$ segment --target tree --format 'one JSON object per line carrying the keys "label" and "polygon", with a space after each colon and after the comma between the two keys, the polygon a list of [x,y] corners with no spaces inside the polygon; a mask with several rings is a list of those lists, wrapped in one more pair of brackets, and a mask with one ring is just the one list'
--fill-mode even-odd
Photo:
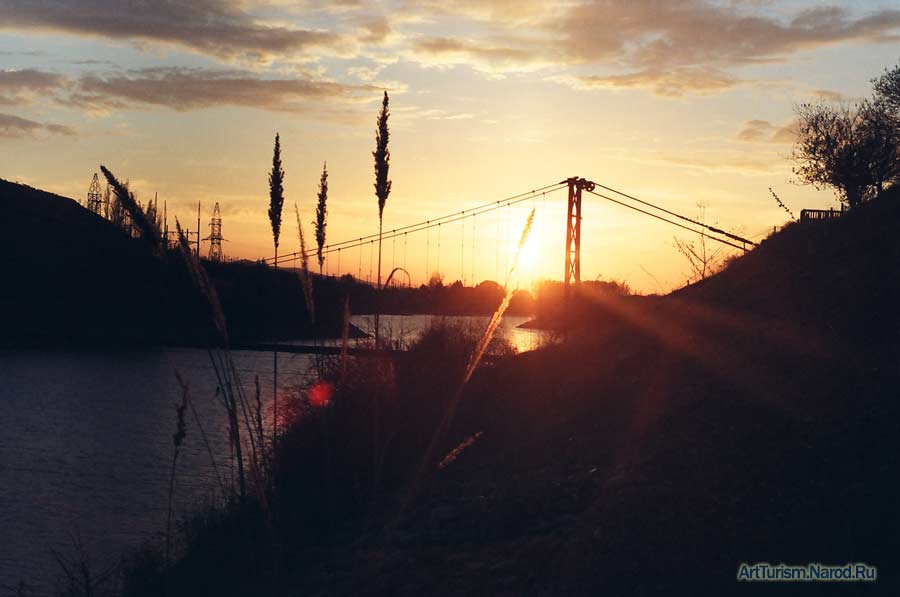
{"label": "tree", "polygon": [[326,239],[326,228],[328,181],[327,163],[325,161],[319,184],[317,197],[318,199],[316,210],[315,233],[317,245],[317,255],[320,273],[321,277],[324,261],[324,257],[323,250]]}
{"label": "tree", "polygon": [[876,101],[880,101],[884,103],[892,114],[896,117],[900,117],[900,63],[891,70],[886,70],[882,76],[872,81],[874,89]]}
{"label": "tree", "polygon": [[900,178],[900,133],[887,103],[876,98],[852,105],[846,104],[835,106],[823,103],[803,104],[794,109],[798,116],[798,138],[792,156],[797,165],[793,170],[800,180],[819,189],[830,187],[836,191],[841,201],[851,208],[875,197],[890,183]]}
{"label": "tree", "polygon": [[[716,272],[719,268],[722,257],[722,247],[710,248],[707,243],[708,237],[703,226],[698,232],[698,242],[687,241],[674,237],[675,248],[687,259],[691,269],[690,282],[702,280]],[[697,205],[699,212],[697,219],[701,224],[705,222],[705,214],[706,204],[698,201]]]}
{"label": "tree", "polygon": [[[381,290],[382,256],[382,236],[384,208],[391,189],[391,183],[389,179],[390,153],[388,148],[389,138],[388,120],[389,116],[389,96],[385,90],[383,98],[382,107],[377,120],[376,139],[376,148],[373,154],[374,159],[375,181],[374,185],[378,203],[379,225],[378,269],[377,290]],[[376,309],[375,325],[376,345],[378,345],[379,333],[379,316],[378,309]]]}
{"label": "tree", "polygon": [[277,270],[277,259],[284,199],[284,191],[283,184],[285,172],[282,168],[281,157],[280,138],[278,133],[276,133],[272,164],[272,169],[269,175],[270,202],[268,212],[268,216],[270,220],[273,236],[275,255],[275,267]]}

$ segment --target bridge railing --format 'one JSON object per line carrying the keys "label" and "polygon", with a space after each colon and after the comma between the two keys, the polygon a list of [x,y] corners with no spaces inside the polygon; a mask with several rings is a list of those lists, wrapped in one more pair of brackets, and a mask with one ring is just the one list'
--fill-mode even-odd
{"label": "bridge railing", "polygon": [[832,219],[840,217],[844,211],[831,209],[827,210],[813,209],[802,209],[800,215],[800,221],[816,221]]}

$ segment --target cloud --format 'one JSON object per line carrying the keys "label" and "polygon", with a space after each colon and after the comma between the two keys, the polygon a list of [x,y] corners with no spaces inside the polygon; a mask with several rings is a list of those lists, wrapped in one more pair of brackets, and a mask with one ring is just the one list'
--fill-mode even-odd
{"label": "cloud", "polygon": [[890,9],[861,14],[839,7],[814,7],[787,14],[761,2],[694,0],[667,1],[661,0],[608,0],[544,3],[527,2],[519,13],[513,0],[461,0],[448,4],[435,1],[417,2],[415,6],[435,16],[461,15],[477,21],[476,31],[486,31],[485,35],[465,37],[428,37],[411,41],[413,57],[427,63],[464,64],[500,71],[549,66],[566,69],[577,67],[580,74],[555,75],[552,79],[585,89],[646,88],[662,95],[675,96],[691,93],[712,93],[745,83],[762,84],[766,81],[744,81],[734,70],[743,67],[784,61],[799,52],[846,42],[876,43],[900,39],[900,10]]}
{"label": "cloud", "polygon": [[0,70],[0,105],[10,106],[15,105],[24,105],[30,103],[36,95],[51,95],[58,88],[65,83],[65,76],[33,69],[22,69],[20,70]]}
{"label": "cloud", "polygon": [[520,23],[530,21],[558,10],[562,3],[549,2],[545,0],[457,0],[450,2],[443,0],[413,0],[403,7],[403,11],[421,14],[431,17],[456,16],[463,16],[489,22]]}
{"label": "cloud", "polygon": [[197,52],[225,59],[243,58],[253,60],[263,60],[305,52],[313,48],[335,45],[340,36],[333,32],[292,28],[262,23],[240,8],[240,2],[231,0],[0,0],[0,29],[58,32],[115,39],[146,41],[175,45]]}
{"label": "cloud", "polygon": [[687,0],[683,2],[664,2],[653,0],[637,0],[629,2],[607,0],[576,5],[560,20],[545,26],[560,35],[561,52],[574,64],[609,63],[626,72],[613,75],[582,76],[574,79],[575,85],[588,88],[647,87],[662,95],[681,95],[689,92],[708,93],[729,88],[741,82],[738,77],[729,73],[727,69],[749,65],[782,61],[795,52],[843,42],[877,42],[885,40],[900,30],[900,10],[885,10],[855,19],[845,9],[819,7],[801,11],[793,19],[785,20],[749,11],[745,3],[714,4],[705,0]]}
{"label": "cloud", "polygon": [[624,74],[603,76],[597,75],[567,76],[554,79],[581,89],[622,89],[645,88],[652,89],[658,96],[677,97],[690,93],[713,93],[733,87],[744,82],[720,69],[696,67],[682,67],[666,71],[651,69]]}
{"label": "cloud", "polygon": [[768,121],[764,120],[751,120],[745,122],[735,137],[740,141],[757,143],[761,142],[774,143],[786,143],[791,144],[795,142],[797,135],[797,126],[795,121],[785,125],[775,125]]}
{"label": "cloud", "polygon": [[602,0],[576,5],[557,22],[548,24],[548,28],[560,34],[565,52],[575,61],[615,60],[632,67],[651,68],[698,66],[734,66],[778,61],[797,51],[848,41],[882,41],[900,31],[900,10],[884,10],[854,19],[846,9],[834,7],[817,7],[800,11],[793,19],[785,20],[748,10],[746,3],[719,4],[703,0],[687,0],[680,2],[666,2],[658,0],[637,0],[626,2],[615,0]]}
{"label": "cloud", "polygon": [[18,51],[0,50],[0,56],[24,56],[33,57],[46,56],[45,52],[36,50],[22,51]]}
{"label": "cloud", "polygon": [[75,135],[76,131],[72,128],[64,125],[49,123],[43,123],[11,115],[0,113],[0,139],[20,138],[31,137],[41,137],[47,135]]}
{"label": "cloud", "polygon": [[297,113],[314,112],[323,105],[363,103],[377,98],[381,90],[371,85],[351,85],[305,78],[265,78],[248,71],[175,68],[149,68],[118,75],[85,75],[75,82],[70,93],[60,98],[60,102],[91,109],[139,109],[160,106],[182,111],[224,106],[236,106]]}
{"label": "cloud", "polygon": [[816,97],[825,101],[838,102],[846,101],[848,98],[843,94],[839,92],[831,90],[825,89],[812,89],[812,94]]}
{"label": "cloud", "polygon": [[399,121],[426,120],[441,120],[448,121],[469,120],[475,118],[475,114],[469,112],[459,113],[449,111],[437,108],[425,108],[417,106],[401,106],[392,109],[392,113],[396,115]]}
{"label": "cloud", "polygon": [[386,17],[379,16],[365,19],[360,24],[360,31],[359,42],[367,44],[378,44],[385,41],[392,32],[392,28],[390,22]]}
{"label": "cloud", "polygon": [[517,42],[494,44],[487,41],[471,40],[436,36],[419,38],[412,42],[412,52],[421,61],[433,64],[467,64],[483,70],[506,71],[531,69],[552,64],[553,60],[548,60],[539,47]]}
{"label": "cloud", "polygon": [[744,176],[753,176],[768,175],[782,172],[786,169],[785,160],[774,155],[770,156],[760,156],[738,151],[718,150],[717,151],[671,152],[661,152],[651,157],[646,158],[647,161],[668,164],[710,174],[720,173],[737,174]]}

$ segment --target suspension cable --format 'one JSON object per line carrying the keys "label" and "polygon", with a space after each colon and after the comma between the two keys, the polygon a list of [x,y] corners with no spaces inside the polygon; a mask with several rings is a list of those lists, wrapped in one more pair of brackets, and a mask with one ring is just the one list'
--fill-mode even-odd
{"label": "suspension cable", "polygon": [[[702,232],[674,221],[668,219],[617,200],[606,195],[585,189],[591,194],[628,208],[689,231],[698,234]],[[746,251],[746,248],[708,234],[707,238],[711,239],[734,248]]]}
{"label": "suspension cable", "polygon": [[[552,192],[566,187],[566,182],[564,181],[511,196],[498,200],[482,204],[472,208],[453,213],[393,229],[390,234],[382,235],[383,239],[393,238],[403,232],[416,232],[445,223],[451,223],[475,213],[486,213],[507,206],[522,202],[541,192]],[[376,233],[337,243],[332,243],[323,247],[323,254],[334,251],[341,247],[347,248],[354,247],[371,239],[375,239],[380,236]],[[300,252],[277,256],[279,262],[289,259]],[[264,258],[264,262],[273,262],[274,258]]]}
{"label": "suspension cable", "polygon": [[757,243],[712,226],[658,206],[652,203],[637,198],[633,196],[604,185],[594,182],[595,186],[619,195],[683,220],[695,225],[705,228],[715,233],[721,234],[736,241],[756,246]]}

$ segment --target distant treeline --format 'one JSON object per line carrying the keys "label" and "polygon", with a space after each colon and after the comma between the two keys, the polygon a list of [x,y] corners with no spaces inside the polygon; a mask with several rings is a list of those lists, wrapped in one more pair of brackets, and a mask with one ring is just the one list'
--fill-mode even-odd
{"label": "distant treeline", "polygon": [[[354,313],[373,313],[376,309],[388,314],[491,315],[504,297],[504,288],[494,281],[486,280],[475,286],[465,286],[458,281],[448,285],[443,284],[438,277],[433,277],[429,284],[417,286],[387,286],[379,294],[372,285],[360,281],[348,274],[339,278],[325,277],[315,279],[317,300],[321,297],[332,301],[336,295],[350,297],[351,308]],[[518,315],[531,315],[534,311],[534,299],[528,290],[516,290],[513,295],[508,313]]]}

